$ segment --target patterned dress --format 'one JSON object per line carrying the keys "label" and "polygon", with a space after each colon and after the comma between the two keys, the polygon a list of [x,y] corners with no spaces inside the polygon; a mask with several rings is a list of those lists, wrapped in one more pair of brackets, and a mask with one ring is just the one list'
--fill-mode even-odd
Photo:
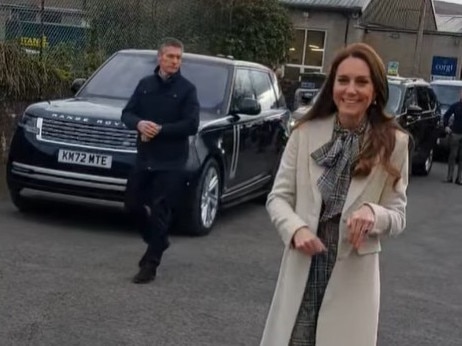
{"label": "patterned dress", "polygon": [[336,261],[339,237],[339,227],[341,214],[351,180],[352,169],[359,154],[363,135],[367,127],[367,123],[363,123],[356,131],[350,131],[343,129],[337,121],[335,125],[333,137],[331,141],[312,153],[312,157],[317,164],[325,168],[324,173],[317,182],[323,201],[317,235],[326,247],[327,251],[312,257],[309,275],[304,294],[288,346],[315,346],[317,322],[319,312],[328,282]]}

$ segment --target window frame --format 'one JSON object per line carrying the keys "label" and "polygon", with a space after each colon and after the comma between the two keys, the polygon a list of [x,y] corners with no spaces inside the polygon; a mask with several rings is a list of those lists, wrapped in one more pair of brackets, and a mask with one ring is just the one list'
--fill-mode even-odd
{"label": "window frame", "polygon": [[[299,68],[299,74],[307,72],[322,72],[324,68],[325,64],[326,56],[326,49],[328,37],[328,31],[324,29],[316,29],[296,27],[295,26],[294,31],[301,30],[299,31],[304,31],[304,39],[302,59],[302,64],[298,64],[286,63],[283,67],[283,74],[285,74],[285,67]],[[305,65],[306,54],[308,34],[309,31],[314,32],[320,32],[324,33],[324,45],[322,48],[324,49],[322,58],[322,62],[321,66]]]}

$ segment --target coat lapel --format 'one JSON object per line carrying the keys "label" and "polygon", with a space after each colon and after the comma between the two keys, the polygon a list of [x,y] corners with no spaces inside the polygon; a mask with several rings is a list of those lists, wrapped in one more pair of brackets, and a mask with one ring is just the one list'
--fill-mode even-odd
{"label": "coat lapel", "polygon": [[322,202],[322,198],[317,185],[318,180],[324,172],[324,168],[318,165],[311,157],[311,153],[315,151],[328,142],[332,139],[334,127],[335,116],[331,116],[327,118],[315,120],[311,122],[308,127],[309,151],[308,155],[309,155],[310,178],[313,195],[317,205],[321,206]]}
{"label": "coat lapel", "polygon": [[344,214],[348,213],[349,209],[353,206],[362,195],[367,186],[369,185],[377,171],[377,166],[374,166],[370,174],[366,177],[353,177],[351,181],[347,196],[344,204],[343,213]]}
{"label": "coat lapel", "polygon": [[[344,205],[343,210],[343,214],[349,213],[348,211],[357,201],[361,197],[364,192],[366,188],[371,182],[378,170],[378,163],[372,169],[369,175],[365,177],[352,177],[351,181],[347,196]],[[371,127],[368,127],[365,137],[365,140],[368,140],[369,133]]]}

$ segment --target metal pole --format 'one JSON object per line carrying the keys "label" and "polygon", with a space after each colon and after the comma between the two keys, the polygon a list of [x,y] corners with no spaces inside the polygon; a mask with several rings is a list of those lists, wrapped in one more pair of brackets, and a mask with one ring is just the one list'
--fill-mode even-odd
{"label": "metal pole", "polygon": [[424,34],[425,23],[426,15],[427,4],[427,0],[422,0],[421,8],[420,12],[418,29],[414,54],[414,62],[413,75],[416,76],[420,71],[421,57],[422,45]]}
{"label": "metal pole", "polygon": [[[44,33],[45,35],[44,28],[44,14],[45,0],[41,0],[40,9],[40,36],[41,34],[39,52],[40,65],[43,69],[43,75],[45,74],[45,70],[43,58],[44,38]],[[43,86],[42,84],[44,79],[42,78],[41,77],[39,84],[39,97],[41,101],[43,98]]]}
{"label": "metal pole", "polygon": [[44,33],[44,14],[45,0],[41,0],[40,9],[40,33],[41,37],[40,40],[40,44],[39,51],[40,61],[42,61],[43,55],[43,49],[44,41],[43,43]]}

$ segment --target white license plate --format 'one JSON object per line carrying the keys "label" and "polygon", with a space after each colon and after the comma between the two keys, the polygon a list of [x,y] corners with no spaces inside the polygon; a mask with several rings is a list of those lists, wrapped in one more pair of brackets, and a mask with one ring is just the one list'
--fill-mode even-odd
{"label": "white license plate", "polygon": [[58,162],[65,163],[96,167],[105,168],[111,168],[112,164],[112,156],[108,155],[93,153],[66,150],[60,149],[58,155]]}

